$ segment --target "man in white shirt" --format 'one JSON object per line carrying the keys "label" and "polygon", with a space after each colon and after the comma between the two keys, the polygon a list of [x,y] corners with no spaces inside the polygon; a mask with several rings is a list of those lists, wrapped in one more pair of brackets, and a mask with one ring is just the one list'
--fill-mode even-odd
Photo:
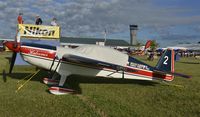
{"label": "man in white shirt", "polygon": [[51,26],[59,26],[57,23],[57,19],[54,17],[51,22]]}

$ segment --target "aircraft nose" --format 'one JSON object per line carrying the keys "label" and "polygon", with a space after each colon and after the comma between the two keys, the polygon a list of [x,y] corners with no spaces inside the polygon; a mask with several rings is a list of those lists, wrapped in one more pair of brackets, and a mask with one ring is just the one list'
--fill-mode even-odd
{"label": "aircraft nose", "polygon": [[20,50],[20,43],[18,43],[14,41],[6,41],[3,43],[4,45],[5,46],[9,49],[14,52],[19,52]]}

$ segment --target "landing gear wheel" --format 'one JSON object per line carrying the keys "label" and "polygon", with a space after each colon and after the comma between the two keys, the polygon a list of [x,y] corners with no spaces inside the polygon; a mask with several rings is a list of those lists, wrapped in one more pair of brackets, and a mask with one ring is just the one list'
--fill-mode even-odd
{"label": "landing gear wheel", "polygon": [[51,85],[58,85],[59,84],[59,80],[50,79],[46,78],[44,78],[43,81],[44,84]]}
{"label": "landing gear wheel", "polygon": [[71,94],[75,94],[75,90],[67,88],[55,87],[50,87],[49,90],[50,93],[56,95],[64,95]]}

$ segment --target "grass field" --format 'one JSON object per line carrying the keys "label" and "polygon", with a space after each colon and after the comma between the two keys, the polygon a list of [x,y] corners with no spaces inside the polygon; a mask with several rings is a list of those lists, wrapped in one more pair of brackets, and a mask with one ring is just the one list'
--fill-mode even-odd
{"label": "grass field", "polygon": [[[41,81],[43,77],[47,76],[47,72],[41,71],[17,93],[14,91],[16,90],[18,81],[31,73],[36,72],[35,67],[27,66],[15,66],[13,74],[7,76],[7,82],[3,83],[2,75],[0,75],[0,117],[53,117],[99,117],[139,117],[143,116],[148,117],[200,117],[200,61],[193,58],[184,58],[175,64],[175,71],[193,76],[192,79],[187,79],[176,77],[174,81],[170,82],[169,85],[158,82],[153,82],[129,80],[98,79],[80,76],[71,76],[68,80],[69,84],[80,93],[79,94],[73,95],[56,96],[48,93],[48,86],[44,85]],[[0,72],[7,67],[8,62],[5,58],[11,55],[7,53],[0,53],[0,61],[1,65]],[[152,65],[156,65],[156,60],[153,62],[146,61],[143,57],[139,59]]]}

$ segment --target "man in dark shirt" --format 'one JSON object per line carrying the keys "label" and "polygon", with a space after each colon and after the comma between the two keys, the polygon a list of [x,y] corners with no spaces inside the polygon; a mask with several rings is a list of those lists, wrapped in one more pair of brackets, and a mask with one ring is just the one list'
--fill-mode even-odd
{"label": "man in dark shirt", "polygon": [[42,20],[38,14],[36,17],[36,19],[35,24],[38,25],[42,25]]}

